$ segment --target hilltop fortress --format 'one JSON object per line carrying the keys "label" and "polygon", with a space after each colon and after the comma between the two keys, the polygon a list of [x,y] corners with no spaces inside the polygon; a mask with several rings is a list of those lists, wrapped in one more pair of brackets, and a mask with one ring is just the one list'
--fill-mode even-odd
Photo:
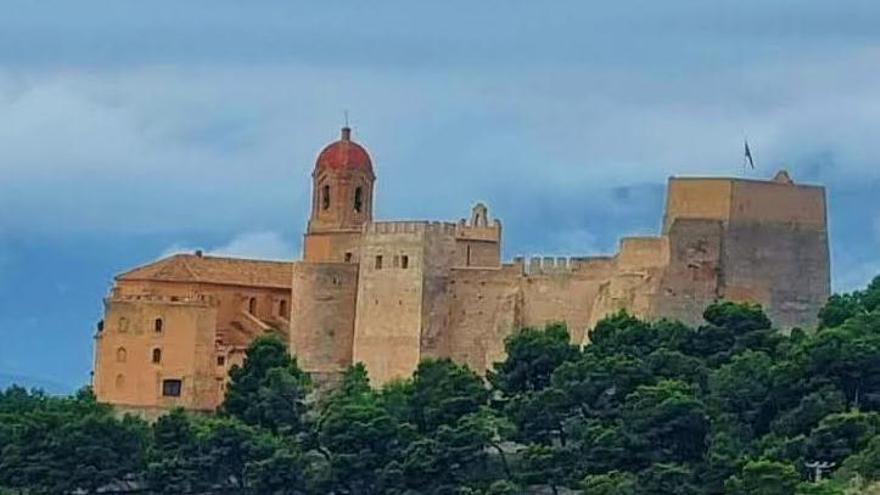
{"label": "hilltop fortress", "polygon": [[504,339],[518,328],[565,321],[575,343],[588,344],[588,330],[602,317],[622,309],[645,318],[669,317],[697,324],[706,305],[718,299],[760,302],[779,327],[812,326],[830,291],[829,256],[824,187],[795,184],[785,171],[766,181],[735,178],[670,178],[661,233],[654,237],[623,237],[614,256],[501,260],[501,223],[481,203],[473,207],[469,218],[455,222],[379,221],[373,219],[374,167],[366,150],[352,140],[349,128],[343,128],[341,138],[320,151],[314,170],[311,212],[303,244],[303,261],[285,262],[239,259],[190,254],[174,255],[118,275],[105,303],[105,314],[96,334],[94,388],[99,400],[130,410],[156,411],[175,406],[209,411],[221,403],[229,367],[242,361],[244,349],[254,337],[275,328],[286,337],[301,366],[318,380],[331,380],[352,363],[364,362],[374,385],[410,375],[423,357],[449,357],[482,373],[503,357]]}

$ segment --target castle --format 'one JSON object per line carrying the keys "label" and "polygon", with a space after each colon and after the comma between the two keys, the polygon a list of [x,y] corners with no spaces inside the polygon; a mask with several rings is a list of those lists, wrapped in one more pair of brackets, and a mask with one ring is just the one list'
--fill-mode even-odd
{"label": "castle", "polygon": [[96,334],[94,386],[98,399],[128,410],[155,412],[175,406],[208,411],[221,403],[229,367],[243,360],[244,349],[253,338],[274,328],[286,337],[301,366],[318,380],[331,380],[352,363],[364,362],[374,385],[409,376],[423,357],[449,357],[482,373],[504,356],[504,339],[518,328],[565,321],[575,343],[588,344],[588,330],[602,317],[622,309],[646,318],[668,317],[697,324],[706,305],[718,299],[761,302],[778,327],[812,326],[830,291],[829,255],[824,188],[795,184],[785,171],[766,181],[735,178],[670,178],[662,227],[658,236],[623,238],[614,256],[501,260],[501,223],[481,203],[473,207],[470,217],[457,222],[379,221],[373,219],[374,170],[370,156],[345,127],[339,140],[321,150],[314,169],[311,211],[300,261],[282,262],[206,256],[200,252],[170,256],[118,275],[105,303],[105,314]]}

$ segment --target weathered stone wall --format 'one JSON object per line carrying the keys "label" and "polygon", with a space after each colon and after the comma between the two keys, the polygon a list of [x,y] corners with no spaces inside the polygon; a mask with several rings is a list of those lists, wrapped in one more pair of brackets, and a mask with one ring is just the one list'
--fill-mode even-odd
{"label": "weathered stone wall", "polygon": [[[421,359],[422,309],[425,262],[425,231],[431,225],[425,222],[380,222],[367,225],[364,230],[358,283],[357,304],[353,356],[354,362],[363,362],[367,367],[372,383],[381,384],[393,379],[409,376]],[[406,269],[402,266],[406,258]]]}
{"label": "weathered stone wall", "polygon": [[[175,298],[156,296],[117,296],[106,299],[103,329],[96,336],[95,374],[93,383],[98,401],[136,408],[169,408],[178,406],[190,409],[213,410],[220,403],[223,375],[218,372],[215,357],[216,302],[205,298]],[[162,382],[167,379],[182,380],[180,397],[163,396]],[[159,362],[153,362],[154,349],[160,351]],[[161,327],[157,327],[157,320],[161,322]]]}
{"label": "weathered stone wall", "polygon": [[354,231],[327,231],[305,234],[303,242],[303,260],[312,263],[340,263],[344,262],[353,263],[359,263],[361,234],[360,230]]}
{"label": "weathered stone wall", "polygon": [[523,295],[521,287],[522,275],[522,265],[514,264],[496,268],[457,268],[451,271],[452,277],[449,284],[450,297],[448,338],[449,342],[449,357],[479,372],[491,368],[493,363],[502,359],[504,355],[504,339],[517,329],[523,326],[522,317]]}
{"label": "weathered stone wall", "polygon": [[667,187],[666,205],[663,226],[663,233],[667,233],[675,220],[681,218],[727,221],[730,216],[733,181],[728,178],[688,178],[674,177],[669,179]]}
{"label": "weathered stone wall", "polygon": [[301,262],[294,264],[293,273],[290,342],[290,348],[303,369],[315,375],[318,380],[325,378],[332,379],[332,375],[342,373],[352,362],[356,300],[358,284],[358,265],[342,263],[315,263]]}
{"label": "weathered stone wall", "polygon": [[[134,281],[118,280],[114,287],[114,294],[129,296],[162,296],[170,298],[192,298],[202,296],[209,296],[217,302],[217,336],[224,344],[234,346],[245,346],[254,338],[270,328],[276,329],[285,334],[287,331],[291,300],[290,288],[277,288],[199,283],[186,283],[162,281]],[[254,299],[254,314],[250,314],[251,299]],[[254,322],[252,316],[264,323],[262,326]]]}
{"label": "weathered stone wall", "polygon": [[784,328],[813,326],[816,322],[817,311],[830,294],[830,274],[827,226],[825,216],[824,188],[770,182],[738,181],[734,186],[733,209],[725,237],[722,265],[724,287],[722,295],[727,299],[753,301],[763,304],[774,323]]}
{"label": "weathered stone wall", "polygon": [[522,296],[522,312],[521,321],[524,326],[540,328],[551,322],[561,322],[566,324],[573,342],[580,344],[585,340],[592,315],[594,302],[598,295],[600,287],[614,272],[615,264],[609,259],[597,259],[589,261],[582,259],[554,258],[531,258],[520,280]]}
{"label": "weathered stone wall", "polygon": [[662,275],[659,289],[653,297],[652,305],[649,312],[652,317],[663,317],[680,320],[689,324],[694,325],[702,323],[702,314],[705,308],[719,297],[720,285],[723,227],[722,221],[684,218],[677,218],[670,227],[668,233],[669,255],[669,263]]}
{"label": "weathered stone wall", "polygon": [[457,249],[454,226],[452,224],[432,223],[425,231],[422,269],[423,283],[422,291],[420,353],[422,358],[448,356],[450,352],[449,335],[448,337],[450,299],[449,294],[449,284],[451,277],[451,270],[456,260]]}

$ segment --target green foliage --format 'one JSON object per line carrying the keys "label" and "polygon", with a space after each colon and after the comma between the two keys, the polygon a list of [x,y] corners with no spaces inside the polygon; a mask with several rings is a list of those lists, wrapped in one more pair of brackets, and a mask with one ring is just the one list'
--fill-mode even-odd
{"label": "green foliage", "polygon": [[70,398],[49,397],[38,391],[30,393],[21,388],[13,387],[0,394],[0,431],[4,441],[0,449],[0,487],[23,490],[33,493],[63,493],[79,490],[89,494],[99,488],[134,476],[142,467],[147,427],[144,423],[131,417],[116,419],[108,407],[97,404],[89,391],[83,391]]}
{"label": "green foliage", "polygon": [[800,477],[793,465],[764,460],[746,462],[738,475],[730,479],[726,486],[726,493],[733,495],[792,495],[800,482]]}
{"label": "green foliage", "polygon": [[679,381],[663,380],[657,384],[641,386],[628,396],[623,407],[623,420],[624,428],[631,440],[635,449],[633,453],[635,459],[642,457],[647,463],[681,463],[696,462],[702,459],[706,450],[706,439],[709,429],[709,421],[703,404],[695,395],[695,391],[688,385]]}
{"label": "green foliage", "polygon": [[475,412],[488,402],[488,392],[481,378],[468,368],[457,364],[448,359],[428,359],[419,364],[413,376],[410,407],[412,421],[422,433],[433,431],[444,425],[451,425],[467,414]]}
{"label": "green foliage", "polygon": [[221,412],[235,417],[250,425],[259,425],[277,432],[288,433],[298,433],[305,430],[304,419],[307,409],[305,401],[310,389],[310,380],[307,374],[300,370],[295,359],[289,355],[286,343],[273,333],[257,337],[249,346],[243,366],[234,366],[230,371],[230,381]]}
{"label": "green foliage", "polygon": [[577,347],[571,343],[567,328],[561,324],[551,324],[540,330],[532,328],[522,329],[505,340],[506,360],[495,364],[494,369],[488,373],[488,378],[494,389],[509,397],[528,392],[534,392],[542,390],[549,386],[552,372],[563,363],[577,359],[579,352]]}

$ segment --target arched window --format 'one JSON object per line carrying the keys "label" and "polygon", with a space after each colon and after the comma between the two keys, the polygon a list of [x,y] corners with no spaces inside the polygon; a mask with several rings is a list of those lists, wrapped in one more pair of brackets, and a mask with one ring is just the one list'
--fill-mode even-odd
{"label": "arched window", "polygon": [[115,385],[116,389],[120,390],[124,388],[125,384],[125,378],[123,374],[118,374],[115,379]]}
{"label": "arched window", "polygon": [[125,363],[127,359],[127,352],[125,348],[123,347],[119,347],[116,352],[116,358],[117,362],[121,363]]}
{"label": "arched window", "polygon": [[162,353],[160,348],[154,348],[152,352],[152,363],[157,364],[161,363],[161,357]]}
{"label": "arched window", "polygon": [[322,188],[322,209],[325,210],[329,209],[330,205],[330,186],[325,184]]}
{"label": "arched window", "polygon": [[125,333],[128,331],[129,323],[128,319],[125,317],[120,317],[119,320],[118,325],[118,329],[119,333]]}
{"label": "arched window", "polygon": [[257,300],[255,297],[251,297],[249,300],[248,306],[248,310],[250,314],[255,314],[257,309]]}
{"label": "arched window", "polygon": [[154,332],[157,333],[162,333],[163,331],[164,323],[162,319],[163,318],[156,318],[154,321]]}
{"label": "arched window", "polygon": [[359,186],[355,189],[354,202],[354,210],[357,212],[361,212],[363,208],[363,188]]}
{"label": "arched window", "polygon": [[288,311],[287,302],[286,300],[281,300],[279,304],[279,315],[286,318],[287,316]]}

